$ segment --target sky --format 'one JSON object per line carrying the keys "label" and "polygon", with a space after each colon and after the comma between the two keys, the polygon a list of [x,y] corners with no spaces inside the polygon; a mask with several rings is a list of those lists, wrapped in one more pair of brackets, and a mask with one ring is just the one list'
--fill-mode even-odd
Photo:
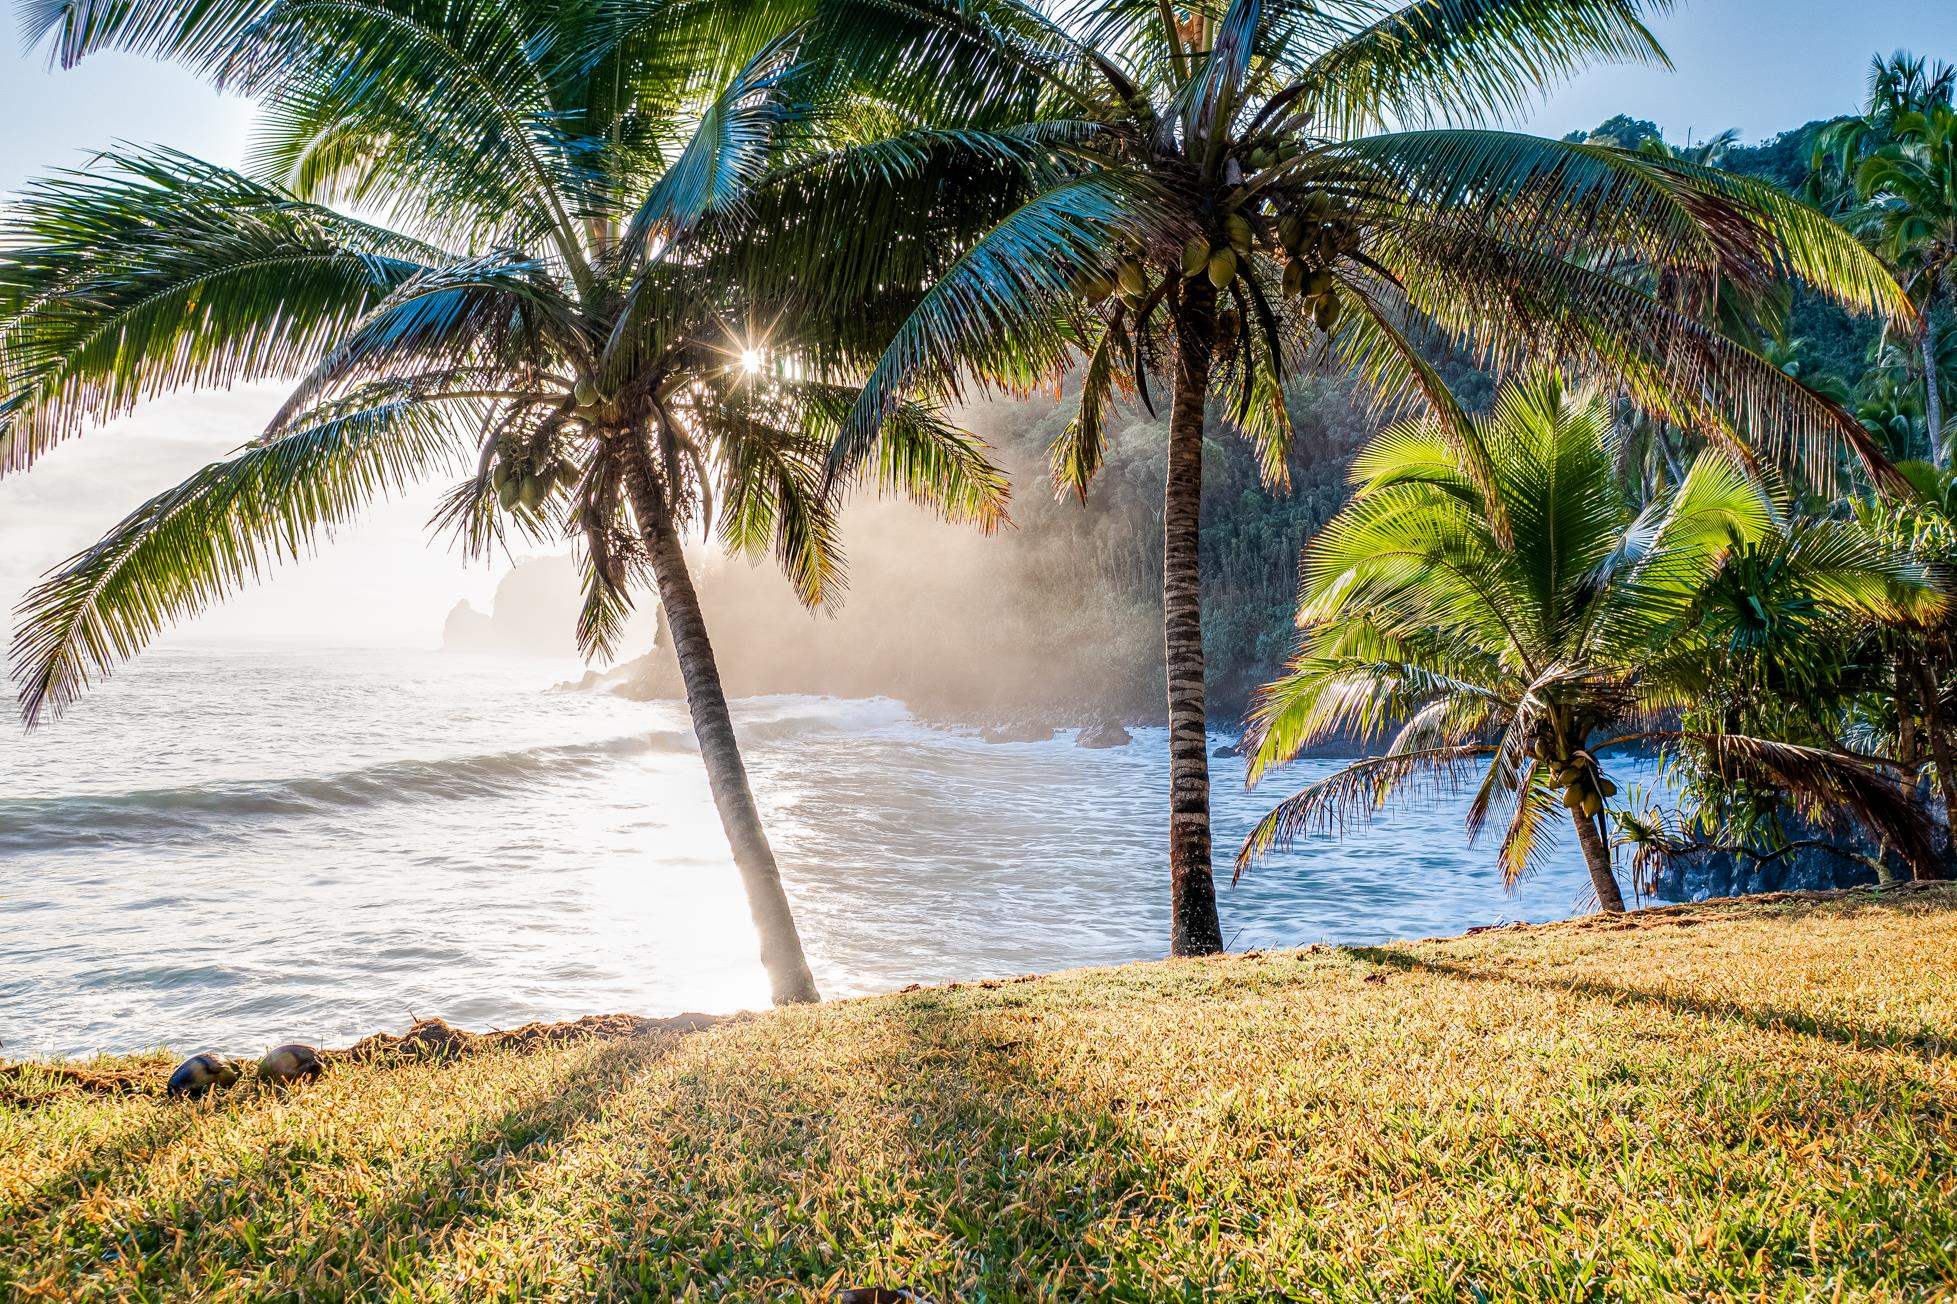
{"label": "sky", "polygon": [[[1595,67],[1553,93],[1520,126],[1549,136],[1592,127],[1619,111],[1656,122],[1674,142],[1733,128],[1749,141],[1855,108],[1862,98],[1871,55],[1900,47],[1957,60],[1957,0],[1791,0],[1689,0],[1651,23],[1676,67]],[[9,610],[37,575],[90,542],[140,502],[247,440],[279,402],[276,386],[261,386],[232,392],[175,396],[53,451],[26,474],[0,479],[0,609]],[[437,491],[432,485],[346,529],[315,558],[292,566],[198,622],[187,638],[432,646],[449,607],[465,596],[483,607],[497,577],[491,568],[468,567],[422,529]],[[0,198],[49,170],[83,165],[93,151],[121,142],[168,145],[226,164],[242,161],[252,116],[247,102],[217,95],[177,69],[125,56],[103,56],[71,71],[49,71],[44,53],[25,54],[11,0],[0,0]]]}

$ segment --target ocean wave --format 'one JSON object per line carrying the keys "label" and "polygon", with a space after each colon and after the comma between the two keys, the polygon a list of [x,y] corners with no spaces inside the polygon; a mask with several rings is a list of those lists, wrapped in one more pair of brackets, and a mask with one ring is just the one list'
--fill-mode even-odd
{"label": "ocean wave", "polygon": [[[390,761],[317,775],[222,781],[176,787],[0,800],[0,856],[99,847],[150,845],[221,833],[228,828],[432,801],[457,802],[496,797],[546,781],[583,778],[631,757],[698,750],[690,727],[561,744],[425,760]],[[737,731],[744,743],[760,750],[808,736],[928,731],[914,723],[903,704],[888,698],[853,699],[784,695],[746,699],[736,704]]]}
{"label": "ocean wave", "polygon": [[264,780],[246,780],[116,793],[0,800],[0,854],[162,841],[204,834],[231,822],[255,823],[427,801],[462,801],[502,795],[542,779],[581,776],[629,757],[694,750],[694,740],[690,730],[653,732],[586,742],[428,760],[391,761],[328,774]]}

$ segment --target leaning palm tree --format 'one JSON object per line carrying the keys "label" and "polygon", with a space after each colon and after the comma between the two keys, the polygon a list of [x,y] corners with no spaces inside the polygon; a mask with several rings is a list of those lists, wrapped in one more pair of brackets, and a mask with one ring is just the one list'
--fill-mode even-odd
{"label": "leaning palm tree", "polygon": [[886,59],[875,94],[929,121],[976,82],[1036,99],[1037,117],[1012,128],[965,132],[973,148],[1005,156],[1037,139],[1049,174],[926,293],[876,368],[835,460],[840,469],[866,453],[909,385],[965,378],[1026,386],[1085,360],[1079,414],[1051,450],[1056,485],[1084,495],[1103,460],[1110,403],[1130,392],[1152,407],[1155,379],[1169,390],[1163,584],[1170,761],[1171,946],[1180,955],[1221,949],[1211,861],[1198,528],[1208,412],[1252,441],[1270,482],[1285,481],[1289,436],[1282,386],[1295,369],[1324,361],[1359,374],[1386,403],[1423,402],[1461,442],[1485,485],[1494,475],[1427,357],[1437,343],[1474,349],[1492,366],[1532,355],[1613,378],[1646,412],[1737,448],[1734,423],[1743,418],[1772,454],[1798,449],[1826,473],[1839,440],[1874,460],[1866,435],[1852,418],[1707,322],[1716,287],[1753,291],[1794,276],[1849,307],[1908,319],[1911,309],[1879,263],[1816,212],[1779,193],[1695,162],[1439,123],[1484,121],[1517,108],[1546,82],[1598,58],[1663,58],[1632,0],[1510,0],[1278,5],[1262,0],[1073,0],[1052,18],[1010,1],[827,0],[834,47],[965,55],[980,75],[944,80],[927,59]]}
{"label": "leaning palm tree", "polygon": [[1317,741],[1347,733],[1390,740],[1382,754],[1350,764],[1278,804],[1252,831],[1238,856],[1238,872],[1303,833],[1367,815],[1422,778],[1446,784],[1479,775],[1466,819],[1471,836],[1505,811],[1499,865],[1511,884],[1541,862],[1559,806],[1567,816],[1603,910],[1624,909],[1602,817],[1618,787],[1607,772],[1614,752],[1663,746],[1693,752],[1728,781],[1750,779],[1791,795],[1820,820],[1859,816],[1929,873],[1923,823],[1906,787],[1867,757],[1691,725],[1689,713],[1737,650],[1752,647],[1760,608],[1735,582],[1771,575],[1775,608],[1803,611],[1802,633],[1775,653],[1785,661],[1858,620],[1928,614],[1942,606],[1920,565],[1849,522],[1788,520],[1762,482],[1725,451],[1703,451],[1676,486],[1636,511],[1617,485],[1611,405],[1594,393],[1571,392],[1552,374],[1505,385],[1490,416],[1472,421],[1479,465],[1447,427],[1431,419],[1390,428],[1357,459],[1353,500],[1307,548],[1299,618],[1302,647],[1284,675],[1258,693],[1246,738],[1252,783]]}
{"label": "leaning palm tree", "polygon": [[[507,529],[571,538],[580,555],[587,597],[576,633],[588,653],[609,653],[640,585],[657,589],[711,788],[749,899],[776,1001],[815,1000],[816,989],[744,767],[682,543],[689,530],[715,528],[729,547],[774,553],[806,601],[819,602],[840,579],[832,503],[823,490],[824,460],[857,392],[849,347],[729,278],[727,249],[740,235],[740,193],[790,137],[798,119],[782,91],[795,51],[718,25],[734,11],[673,0],[577,3],[103,5],[77,0],[44,11],[64,62],[111,45],[175,56],[259,100],[264,128],[248,175],[169,152],[111,154],[98,168],[38,184],[7,214],[0,242],[0,470],[17,473],[58,442],[168,389],[299,376],[281,410],[251,444],[145,504],[28,595],[12,657],[27,721],[61,710],[100,671],[357,513],[369,500],[449,466],[467,469],[436,518],[481,552]],[[900,411],[876,480],[988,525],[1000,518],[1004,490],[972,439],[917,403]],[[751,53],[719,85],[714,50]],[[366,222],[327,205],[338,199],[376,216]]]}

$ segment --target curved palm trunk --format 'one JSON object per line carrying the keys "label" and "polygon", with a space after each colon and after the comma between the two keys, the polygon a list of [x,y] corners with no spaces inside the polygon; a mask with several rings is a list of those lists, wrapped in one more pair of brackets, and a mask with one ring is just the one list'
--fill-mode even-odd
{"label": "curved palm trunk", "polygon": [[1626,908],[1620,888],[1615,878],[1608,847],[1596,826],[1596,821],[1579,810],[1571,810],[1572,821],[1602,910],[1606,913],[1623,913]]}
{"label": "curved palm trunk", "polygon": [[1931,309],[1925,313],[1920,342],[1925,373],[1925,403],[1926,421],[1932,462],[1939,470],[1947,466],[1947,456],[1942,436],[1942,407],[1937,375],[1937,338],[1931,315],[1934,310],[1934,300]]}
{"label": "curved palm trunk", "polygon": [[630,445],[625,459],[627,488],[655,577],[713,798],[740,873],[760,943],[760,953],[776,1005],[817,1001],[819,997],[770,845],[763,829],[738,745],[700,605],[687,568],[680,537],[642,441],[635,435],[627,435]]}
{"label": "curved palm trunk", "polygon": [[1170,765],[1171,954],[1178,956],[1213,954],[1223,949],[1213,878],[1202,626],[1199,540],[1204,411],[1215,340],[1215,291],[1204,276],[1185,281],[1176,318],[1177,344],[1164,499],[1164,619]]}

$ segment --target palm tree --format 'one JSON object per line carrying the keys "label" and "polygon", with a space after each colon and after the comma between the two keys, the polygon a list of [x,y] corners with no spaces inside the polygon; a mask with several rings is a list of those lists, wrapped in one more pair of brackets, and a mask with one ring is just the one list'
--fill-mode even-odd
{"label": "palm tree", "polygon": [[1811,193],[1819,204],[1839,198],[1841,182],[1852,173],[1856,161],[1893,140],[1900,120],[1909,115],[1921,114],[1938,105],[1950,105],[1957,90],[1957,67],[1941,61],[1934,63],[1900,48],[1889,56],[1875,55],[1870,62],[1868,88],[1861,114],[1833,122],[1817,135],[1810,168]]}
{"label": "palm tree", "polygon": [[[174,56],[259,99],[263,129],[249,175],[164,152],[111,154],[102,168],[38,184],[9,213],[0,246],[0,469],[18,472],[59,441],[168,389],[300,376],[282,410],[250,445],[145,503],[26,598],[12,653],[27,721],[55,712],[168,623],[188,617],[352,516],[370,500],[447,466],[468,467],[436,518],[473,550],[486,551],[506,528],[571,538],[580,553],[587,595],[577,634],[587,652],[609,654],[639,584],[651,582],[669,626],[710,786],[750,903],[776,1002],[818,996],[744,767],[682,543],[690,529],[718,529],[728,547],[774,553],[807,602],[819,602],[840,580],[832,503],[823,492],[824,462],[868,363],[815,317],[749,293],[729,275],[744,186],[761,176],[799,121],[784,88],[796,51],[717,26],[735,12],[668,0],[563,3],[106,5],[74,0],[41,13],[64,62],[110,46]],[[986,525],[1000,520],[1005,489],[970,437],[915,402],[901,409],[874,478]],[[712,50],[752,53],[716,90]],[[328,207],[336,199],[378,214],[383,226]]]}
{"label": "palm tree", "polygon": [[1946,431],[1939,375],[1941,358],[1936,313],[1945,306],[1957,307],[1957,111],[1947,102],[1897,117],[1894,140],[1864,159],[1855,172],[1855,191],[1862,205],[1855,222],[1885,261],[1896,270],[1919,309],[1921,322],[1917,337],[1923,376],[1925,421],[1935,465],[1947,465]]}
{"label": "palm tree", "polygon": [[888,67],[877,92],[900,109],[913,89],[928,118],[975,79],[1034,97],[1040,113],[1017,128],[967,132],[974,146],[1000,155],[1038,139],[1050,172],[925,294],[874,372],[835,462],[842,468],[874,447],[881,420],[911,384],[973,376],[1011,386],[1031,384],[1085,360],[1079,415],[1051,450],[1056,485],[1084,496],[1103,458],[1109,403],[1165,374],[1169,393],[1163,581],[1170,766],[1171,947],[1177,955],[1220,950],[1211,858],[1198,526],[1208,412],[1252,441],[1271,483],[1285,482],[1289,432],[1281,396],[1287,375],[1324,360],[1358,373],[1386,403],[1423,402],[1471,450],[1471,429],[1424,354],[1435,342],[1469,348],[1498,368],[1530,354],[1614,378],[1647,412],[1734,445],[1731,420],[1743,412],[1772,453],[1796,447],[1829,470],[1834,439],[1875,458],[1851,417],[1706,324],[1712,289],[1724,283],[1749,292],[1794,275],[1850,307],[1909,318],[1908,304],[1878,263],[1818,213],[1764,187],[1689,161],[1494,131],[1420,124],[1484,120],[1516,107],[1546,82],[1598,58],[1663,58],[1632,0],[1510,0],[1273,6],[1262,0],[1147,4],[1077,0],[1051,20],[1018,4],[831,0],[832,17],[865,47],[965,54],[984,77],[946,80],[924,61]]}
{"label": "palm tree", "polygon": [[1905,373],[1891,367],[1879,366],[1865,374],[1853,400],[1857,420],[1893,461],[1912,459],[1922,447],[1935,444],[1929,438],[1924,413],[1924,394]]}
{"label": "palm tree", "polygon": [[1923,825],[1905,788],[1868,758],[1678,722],[1734,655],[1758,636],[1757,584],[1731,594],[1735,578],[1771,573],[1813,617],[1774,654],[1792,660],[1833,621],[1921,614],[1941,604],[1918,565],[1848,522],[1788,520],[1759,479],[1725,451],[1702,452],[1677,486],[1636,512],[1617,486],[1609,402],[1544,373],[1504,387],[1490,416],[1473,421],[1480,467],[1440,422],[1404,423],[1381,436],[1354,465],[1355,498],[1306,550],[1300,613],[1302,647],[1284,675],[1258,693],[1246,739],[1253,783],[1312,743],[1350,730],[1372,739],[1394,730],[1383,754],[1355,762],[1280,803],[1253,830],[1238,856],[1238,872],[1302,833],[1366,815],[1420,778],[1446,783],[1481,770],[1466,822],[1471,836],[1506,810],[1499,865],[1511,884],[1539,863],[1560,800],[1604,911],[1624,909],[1601,818],[1617,787],[1606,771],[1613,752],[1662,745],[1694,751],[1729,778],[1755,779],[1792,794],[1820,818],[1860,815],[1928,872]]}
{"label": "palm tree", "polygon": [[1847,209],[1845,218],[1900,276],[1921,314],[1917,338],[1924,393],[1923,409],[1934,466],[1947,466],[1944,408],[1940,389],[1941,349],[1935,316],[1941,305],[1957,307],[1957,111],[1951,100],[1957,85],[1957,69],[1899,52],[1887,59],[1876,58],[1871,71],[1869,96],[1862,115],[1833,125],[1819,136],[1815,153],[1812,189]]}

